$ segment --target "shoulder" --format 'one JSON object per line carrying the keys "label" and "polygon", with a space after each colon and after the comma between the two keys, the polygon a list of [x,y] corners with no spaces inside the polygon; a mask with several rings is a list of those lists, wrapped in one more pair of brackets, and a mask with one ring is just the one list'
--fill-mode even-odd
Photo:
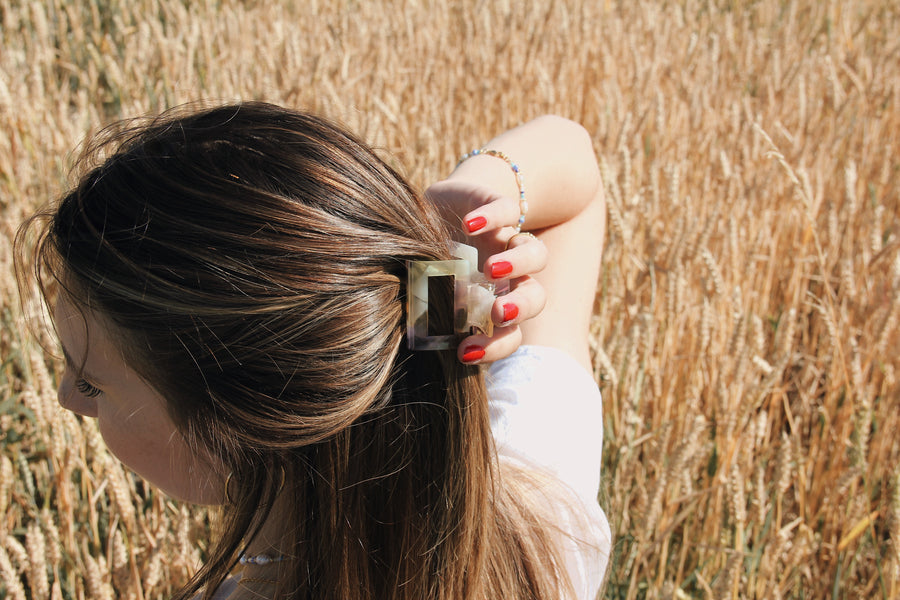
{"label": "shoulder", "polygon": [[549,471],[570,487],[584,500],[594,501],[599,490],[603,438],[602,401],[599,389],[591,374],[568,354],[553,348],[538,346],[522,346],[515,354],[491,365],[486,379],[490,404],[491,424],[499,453],[516,455]]}
{"label": "shoulder", "polygon": [[607,517],[597,501],[600,484],[603,432],[601,395],[593,376],[571,356],[558,349],[540,346],[522,346],[515,354],[491,365],[486,379],[490,404],[491,422],[501,466],[501,476],[514,476],[524,470],[533,484],[528,486],[551,527],[556,531],[565,566],[578,598],[594,598],[604,578],[609,560],[612,537]]}

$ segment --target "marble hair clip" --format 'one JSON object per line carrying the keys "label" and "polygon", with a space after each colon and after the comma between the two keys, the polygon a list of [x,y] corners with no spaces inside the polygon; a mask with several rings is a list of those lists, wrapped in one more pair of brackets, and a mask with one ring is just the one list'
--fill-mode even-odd
{"label": "marble hair clip", "polygon": [[[439,261],[407,261],[408,284],[407,289],[407,336],[408,348],[412,350],[438,350],[456,348],[462,338],[476,330],[487,335],[492,335],[491,309],[495,298],[509,291],[509,279],[489,280],[478,269],[478,253],[475,248],[461,243],[452,243],[451,251],[455,259]],[[454,326],[453,332],[441,335],[429,335],[428,318],[428,278],[441,277],[454,277],[453,293]]]}

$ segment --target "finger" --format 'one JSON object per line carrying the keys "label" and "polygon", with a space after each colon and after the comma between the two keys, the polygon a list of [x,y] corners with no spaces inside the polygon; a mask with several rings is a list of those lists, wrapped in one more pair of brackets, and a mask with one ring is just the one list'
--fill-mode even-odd
{"label": "finger", "polygon": [[546,266],[548,257],[547,249],[544,244],[535,238],[527,236],[514,236],[510,241],[514,246],[500,253],[490,256],[485,262],[482,272],[488,277],[495,279],[509,278],[511,279],[539,272]]}
{"label": "finger", "polygon": [[515,288],[507,294],[496,299],[492,307],[492,321],[499,326],[503,327],[523,322],[539,314],[545,306],[547,297],[546,290],[537,280],[527,276],[516,282]]}
{"label": "finger", "polygon": [[[444,219],[451,223],[458,223],[465,234],[469,233],[466,221],[474,219],[473,228],[483,221],[475,215],[483,206],[494,202],[502,198],[501,194],[491,189],[479,185],[448,179],[433,184],[424,192],[427,198],[439,211]],[[473,213],[469,217],[468,213]]]}
{"label": "finger", "polygon": [[529,231],[525,231],[517,232],[513,231],[507,239],[505,243],[505,247],[507,250],[515,248],[525,244],[536,243],[543,245],[543,243],[541,239],[533,233]]}
{"label": "finger", "polygon": [[474,210],[466,214],[463,218],[463,225],[467,234],[476,235],[506,227],[516,226],[520,214],[518,201],[505,196],[498,196]]}
{"label": "finger", "polygon": [[522,335],[519,327],[514,325],[509,327],[495,328],[493,335],[489,337],[482,334],[470,336],[463,340],[458,349],[458,359],[465,364],[475,364],[491,362],[512,354],[521,344]]}

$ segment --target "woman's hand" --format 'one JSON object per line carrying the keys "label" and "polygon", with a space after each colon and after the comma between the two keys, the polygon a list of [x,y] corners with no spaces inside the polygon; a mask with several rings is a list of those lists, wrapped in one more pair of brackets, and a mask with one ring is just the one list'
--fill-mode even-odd
{"label": "woman's hand", "polygon": [[514,232],[520,214],[518,200],[503,195],[485,186],[464,180],[446,179],[431,185],[426,192],[427,198],[438,208],[459,241],[478,248],[482,274],[492,279],[510,279],[510,292],[495,299],[491,315],[495,327],[492,336],[477,334],[462,339],[457,352],[460,360],[468,364],[494,361],[511,355],[521,344],[522,334],[518,324],[539,314],[546,303],[546,293],[542,285],[530,275],[542,270],[547,263],[547,249],[541,241],[529,234]]}

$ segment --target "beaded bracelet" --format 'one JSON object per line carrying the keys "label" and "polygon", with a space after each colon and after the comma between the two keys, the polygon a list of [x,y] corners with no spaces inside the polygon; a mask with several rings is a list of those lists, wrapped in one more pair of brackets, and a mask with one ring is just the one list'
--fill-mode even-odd
{"label": "beaded bracelet", "polygon": [[469,158],[481,155],[490,155],[501,159],[509,165],[515,176],[517,185],[519,192],[519,203],[520,215],[515,229],[516,233],[520,233],[528,211],[528,205],[525,194],[523,175],[518,165],[511,160],[505,153],[497,150],[485,148],[479,148],[462,155],[458,161],[457,166]]}

